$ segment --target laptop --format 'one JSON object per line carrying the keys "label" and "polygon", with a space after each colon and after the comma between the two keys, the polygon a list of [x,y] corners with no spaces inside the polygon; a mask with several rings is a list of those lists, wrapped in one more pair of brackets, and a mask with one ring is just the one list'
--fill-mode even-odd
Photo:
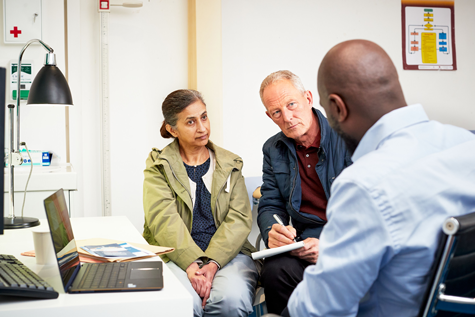
{"label": "laptop", "polygon": [[163,288],[162,261],[136,262],[80,263],[78,250],[76,245],[65,199],[62,188],[55,193],[44,200],[44,204],[59,268],[65,292],[72,293],[108,292],[127,291],[144,291],[159,290]]}

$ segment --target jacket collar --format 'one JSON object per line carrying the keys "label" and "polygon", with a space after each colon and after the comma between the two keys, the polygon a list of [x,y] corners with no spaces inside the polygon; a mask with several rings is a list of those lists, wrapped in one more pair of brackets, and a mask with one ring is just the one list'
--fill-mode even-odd
{"label": "jacket collar", "polygon": [[[328,147],[329,140],[330,140],[329,136],[331,132],[331,128],[328,123],[327,119],[324,116],[318,109],[312,107],[313,114],[317,116],[318,122],[321,132],[321,137],[320,146],[325,152]],[[281,132],[277,134],[276,143],[280,141],[287,145],[294,154],[296,154],[295,147],[295,142],[293,139],[289,138],[281,131]]]}
{"label": "jacket collar", "polygon": [[[166,172],[169,184],[173,189],[183,200],[187,204],[189,209],[193,211],[193,203],[189,179],[181,157],[179,151],[179,143],[177,139],[175,140],[158,153],[160,153],[157,160],[155,161],[155,165],[162,165]],[[211,195],[212,195],[211,206],[212,210],[215,210],[215,198],[220,188],[224,187],[233,169],[240,170],[242,169],[242,159],[238,156],[230,152],[215,145],[210,140],[207,145],[207,147],[214,152],[216,162],[215,169],[213,173],[213,177]],[[179,181],[175,181],[175,175],[178,180]]]}
{"label": "jacket collar", "polygon": [[366,154],[377,149],[381,143],[388,137],[395,132],[406,127],[422,122],[429,121],[429,120],[421,104],[416,104],[411,106],[407,106],[391,111],[383,116],[369,129],[368,129],[359,143],[352,157],[353,162],[354,162]]}

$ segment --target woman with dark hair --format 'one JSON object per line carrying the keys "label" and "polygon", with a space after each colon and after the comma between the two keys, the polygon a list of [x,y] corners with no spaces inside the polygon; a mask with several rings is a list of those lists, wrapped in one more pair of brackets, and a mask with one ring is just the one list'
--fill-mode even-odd
{"label": "woman with dark hair", "polygon": [[177,90],[168,95],[162,105],[164,120],[160,131],[163,138],[175,138],[164,150],[153,149],[146,162],[144,185],[144,209],[145,215],[144,236],[150,244],[174,247],[176,251],[162,256],[163,260],[192,295],[194,302],[194,316],[248,316],[252,311],[253,298],[258,276],[257,269],[249,254],[255,250],[246,239],[251,229],[252,218],[249,200],[242,173],[243,162],[240,157],[215,145],[209,140],[210,132],[210,125],[204,101],[200,93],[194,90]]}

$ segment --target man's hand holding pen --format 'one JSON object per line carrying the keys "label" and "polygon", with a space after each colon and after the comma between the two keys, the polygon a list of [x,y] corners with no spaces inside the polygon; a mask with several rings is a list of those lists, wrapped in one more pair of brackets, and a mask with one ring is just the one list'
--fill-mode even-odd
{"label": "man's hand holding pen", "polygon": [[269,248],[273,248],[282,246],[294,243],[294,239],[296,236],[296,229],[291,226],[285,226],[278,224],[274,224],[269,232],[268,244]]}
{"label": "man's hand holding pen", "polygon": [[[278,216],[274,214],[274,217],[278,223],[274,224],[269,232],[268,244],[269,248],[273,248],[282,246],[294,243],[297,235],[295,228],[289,225],[285,227],[282,222]],[[308,238],[304,240],[304,247],[291,251],[290,254],[300,258],[314,264],[317,262],[319,253],[319,239],[313,238]]]}

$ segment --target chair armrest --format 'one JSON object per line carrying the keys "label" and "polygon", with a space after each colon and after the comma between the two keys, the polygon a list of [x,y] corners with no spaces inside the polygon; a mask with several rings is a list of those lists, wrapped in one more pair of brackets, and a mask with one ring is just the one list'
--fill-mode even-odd
{"label": "chair armrest", "polygon": [[445,289],[445,285],[440,285],[440,289],[439,293],[437,297],[437,301],[435,307],[435,311],[439,310],[446,311],[455,312],[467,314],[475,314],[475,298],[460,297],[458,296],[446,295],[443,293]]}
{"label": "chair armrest", "polygon": [[438,300],[441,301],[451,303],[461,304],[468,305],[475,305],[475,298],[470,298],[464,297],[454,296],[442,294],[440,296],[439,294]]}

